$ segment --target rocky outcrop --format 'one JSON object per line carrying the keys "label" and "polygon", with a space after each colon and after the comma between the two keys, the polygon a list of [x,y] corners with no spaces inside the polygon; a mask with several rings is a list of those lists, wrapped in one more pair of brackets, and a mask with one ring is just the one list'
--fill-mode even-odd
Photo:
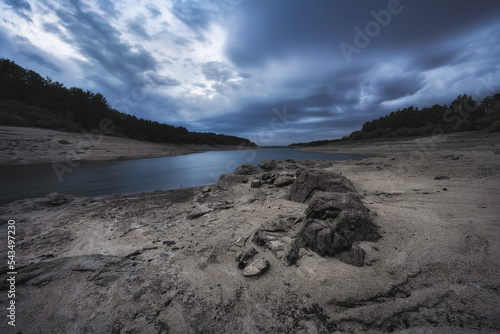
{"label": "rocky outcrop", "polygon": [[284,187],[289,185],[293,183],[295,180],[294,178],[290,176],[284,175],[285,176],[280,176],[276,178],[273,184],[278,187]]}
{"label": "rocky outcrop", "polygon": [[346,251],[341,253],[337,256],[339,260],[340,260],[345,263],[355,266],[360,267],[364,266],[365,251],[361,248],[356,245],[353,245],[349,251]]}
{"label": "rocky outcrop", "polygon": [[[309,204],[303,216],[299,217],[282,216],[264,223],[260,227],[253,235],[252,241],[255,245],[269,249],[275,257],[290,265],[294,265],[300,256],[300,249],[305,247],[322,256],[336,257],[349,264],[357,266],[364,265],[364,251],[356,245],[359,241],[377,241],[380,237],[377,226],[373,221],[368,210],[362,202],[362,198],[349,180],[340,174],[307,166],[318,166],[310,162],[302,162],[288,161],[281,163],[271,160],[261,162],[261,167],[281,172],[261,172],[258,168],[248,164],[240,167],[232,174],[222,174],[217,185],[222,188],[226,188],[237,183],[248,182],[248,177],[252,177],[249,188],[258,188],[264,185],[281,188],[289,186],[285,198],[289,200]],[[248,265],[248,258],[243,261],[239,261],[239,267],[243,269]],[[249,253],[241,253],[242,258],[251,254],[250,258],[254,255],[250,248]]]}
{"label": "rocky outcrop", "polygon": [[253,175],[258,174],[261,172],[259,168],[254,166],[250,164],[244,164],[236,169],[234,173],[225,173],[220,176],[216,186],[220,189],[226,190],[236,184],[241,183],[245,183],[249,181],[249,177]]}
{"label": "rocky outcrop", "polygon": [[259,168],[254,166],[250,164],[244,164],[236,169],[234,173],[234,174],[239,175],[250,175],[257,174],[261,172]]}
{"label": "rocky outcrop", "polygon": [[299,258],[300,248],[306,247],[322,256],[334,256],[349,264],[363,267],[365,252],[355,244],[361,241],[377,241],[380,237],[377,226],[370,216],[369,211],[361,201],[361,197],[348,179],[339,174],[322,170],[302,168],[296,171],[297,178],[286,176],[278,176],[274,181],[275,185],[289,182],[293,183],[286,196],[287,199],[299,202],[309,202],[308,206],[304,213],[304,217],[282,217],[276,220],[264,223],[255,233],[252,240],[256,245],[265,247],[271,250],[274,255],[288,265],[294,264]]}
{"label": "rocky outcrop", "polygon": [[350,243],[361,241],[377,241],[380,237],[378,232],[378,228],[369,215],[369,211],[364,205],[361,200],[361,196],[354,193],[332,193],[318,192],[313,196],[305,213],[307,219],[319,219],[325,221],[335,232],[340,234],[346,238]]}
{"label": "rocky outcrop", "polygon": [[309,201],[314,194],[319,191],[328,192],[351,192],[355,193],[356,191],[351,182],[346,178],[339,174],[322,170],[312,169],[299,169],[296,174],[297,178],[292,185],[286,197],[288,199],[292,201],[304,203]]}
{"label": "rocky outcrop", "polygon": [[221,189],[226,190],[235,185],[241,183],[248,182],[248,177],[243,175],[237,175],[233,173],[232,174],[226,173],[225,173],[220,176],[218,181],[216,185],[217,188]]}
{"label": "rocky outcrop", "polygon": [[265,159],[267,160],[263,160],[259,165],[262,169],[269,171],[275,169],[277,166],[277,161],[273,159]]}

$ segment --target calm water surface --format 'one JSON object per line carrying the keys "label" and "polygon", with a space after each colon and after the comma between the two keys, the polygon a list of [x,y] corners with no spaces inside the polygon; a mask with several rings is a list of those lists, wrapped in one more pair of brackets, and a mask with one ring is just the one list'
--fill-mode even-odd
{"label": "calm water surface", "polygon": [[338,161],[360,158],[361,156],[299,152],[293,149],[261,149],[253,150],[214,151],[171,157],[119,161],[97,162],[87,162],[79,164],[69,173],[63,173],[61,182],[51,165],[0,167],[0,205],[19,199],[42,197],[51,192],[56,192],[81,196],[95,197],[116,194],[128,194],[206,185],[216,183],[221,173],[231,173],[240,165],[247,163],[257,166],[262,160],[269,159],[281,160],[290,159],[300,160],[315,159]]}

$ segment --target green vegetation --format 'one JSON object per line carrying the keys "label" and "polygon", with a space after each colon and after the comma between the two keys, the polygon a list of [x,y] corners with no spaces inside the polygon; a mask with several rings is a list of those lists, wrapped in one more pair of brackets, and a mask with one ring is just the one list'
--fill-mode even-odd
{"label": "green vegetation", "polygon": [[476,101],[469,95],[460,95],[449,106],[436,104],[434,106],[421,109],[410,107],[392,112],[388,115],[382,117],[365,123],[360,131],[354,131],[347,137],[341,139],[327,140],[321,140],[308,143],[294,143],[289,146],[300,146],[302,145],[313,146],[328,144],[344,140],[357,140],[388,137],[402,137],[432,135],[452,132],[475,131],[481,130],[492,131],[500,131],[500,93],[486,97],[480,103]]}
{"label": "green vegetation", "polygon": [[255,144],[247,139],[222,134],[190,132],[185,127],[163,124],[150,120],[140,119],[131,115],[119,112],[111,107],[103,95],[79,88],[67,88],[62,84],[49,78],[42,78],[38,73],[23,68],[8,59],[0,59],[0,125],[32,127],[36,127],[75,132],[92,132],[98,130],[107,135],[117,136],[147,141],[183,144],[236,145],[255,146]]}

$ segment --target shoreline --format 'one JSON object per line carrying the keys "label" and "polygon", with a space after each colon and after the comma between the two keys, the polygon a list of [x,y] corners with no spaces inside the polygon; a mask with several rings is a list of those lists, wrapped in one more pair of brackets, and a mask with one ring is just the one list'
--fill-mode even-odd
{"label": "shoreline", "polygon": [[119,137],[78,133],[73,133],[37,128],[0,126],[0,167],[9,166],[37,164],[50,164],[57,163],[68,164],[92,161],[114,161],[136,159],[158,158],[219,150],[228,150],[253,149],[253,147],[248,147],[221,145],[182,144],[158,143],[148,142]]}
{"label": "shoreline", "polygon": [[469,150],[474,149],[484,151],[499,151],[498,145],[495,147],[487,143],[490,141],[494,143],[500,141],[500,133],[477,132],[467,132],[444,134],[433,136],[407,137],[395,138],[378,138],[369,140],[349,141],[344,141],[336,143],[319,146],[305,146],[300,148],[300,151],[307,152],[345,154],[362,154],[372,156],[386,157],[392,154],[410,152],[431,152],[439,150]]}

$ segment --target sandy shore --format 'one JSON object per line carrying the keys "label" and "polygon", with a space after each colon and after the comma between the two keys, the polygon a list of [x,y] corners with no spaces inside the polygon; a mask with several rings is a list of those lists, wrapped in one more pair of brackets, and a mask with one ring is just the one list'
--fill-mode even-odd
{"label": "sandy shore", "polygon": [[[336,258],[324,257],[303,248],[296,264],[289,267],[268,249],[253,243],[251,236],[264,223],[303,216],[307,205],[284,199],[291,186],[277,187],[269,184],[253,189],[252,182],[236,183],[225,191],[214,186],[127,196],[114,196],[96,199],[59,196],[15,202],[0,209],[0,235],[7,236],[7,219],[15,219],[17,236],[16,326],[14,331],[4,318],[0,323],[0,332],[46,333],[302,333],[496,333],[500,331],[500,157],[500,134],[467,134],[434,138],[365,143],[359,142],[313,149],[324,152],[376,153],[380,156],[367,159],[312,165],[323,170],[339,173],[348,178],[360,194],[382,236],[377,242],[362,241],[358,244],[366,253],[363,267],[350,266]],[[259,252],[255,257],[269,262],[270,269],[258,278],[244,277],[234,260],[243,245],[252,245]],[[8,285],[2,283],[0,303],[6,306]],[[295,170],[279,170],[280,175],[294,175]],[[5,241],[1,249],[6,254]]]}
{"label": "sandy shore", "polygon": [[221,150],[233,150],[240,148],[236,146],[222,145],[180,145],[164,143],[154,143],[129,139],[125,138],[105,136],[94,134],[71,133],[45,129],[34,128],[0,126],[0,165],[18,165],[22,164],[88,161],[113,160],[147,158],[164,157],[194,153],[202,151]]}

